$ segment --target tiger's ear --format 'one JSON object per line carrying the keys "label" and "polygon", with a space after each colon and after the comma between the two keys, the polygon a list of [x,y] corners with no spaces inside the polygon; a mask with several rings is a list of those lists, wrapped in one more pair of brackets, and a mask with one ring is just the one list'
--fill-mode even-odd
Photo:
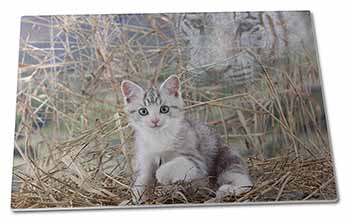
{"label": "tiger's ear", "polygon": [[128,80],[123,80],[121,84],[121,89],[124,99],[125,104],[128,104],[133,102],[138,99],[142,99],[144,93],[144,89],[140,86],[133,82]]}
{"label": "tiger's ear", "polygon": [[177,76],[175,75],[171,75],[161,84],[160,88],[160,92],[170,96],[179,97],[181,92],[180,91],[180,82]]}

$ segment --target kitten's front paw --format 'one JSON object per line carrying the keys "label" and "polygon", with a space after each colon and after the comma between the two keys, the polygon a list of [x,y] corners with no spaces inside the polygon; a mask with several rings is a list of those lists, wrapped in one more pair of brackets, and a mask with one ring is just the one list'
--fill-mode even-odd
{"label": "kitten's front paw", "polygon": [[132,203],[136,205],[139,205],[144,203],[147,199],[147,194],[145,188],[146,187],[140,186],[136,186],[138,187],[133,187],[132,190]]}
{"label": "kitten's front paw", "polygon": [[230,184],[223,184],[225,185],[220,186],[216,193],[216,198],[222,198],[229,195],[233,195],[237,196],[249,191],[250,190],[250,186],[238,186]]}
{"label": "kitten's front paw", "polygon": [[198,170],[197,169],[193,164],[193,163],[182,157],[179,157],[171,161],[160,166],[156,172],[156,177],[158,182],[164,185],[166,185],[182,181],[185,182],[189,182],[195,179],[199,178]]}

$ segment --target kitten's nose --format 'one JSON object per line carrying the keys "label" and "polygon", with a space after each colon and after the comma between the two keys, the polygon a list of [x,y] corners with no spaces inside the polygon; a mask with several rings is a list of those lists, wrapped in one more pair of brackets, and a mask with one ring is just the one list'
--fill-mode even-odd
{"label": "kitten's nose", "polygon": [[152,119],[151,120],[151,121],[155,126],[159,124],[160,120],[159,118],[154,118]]}

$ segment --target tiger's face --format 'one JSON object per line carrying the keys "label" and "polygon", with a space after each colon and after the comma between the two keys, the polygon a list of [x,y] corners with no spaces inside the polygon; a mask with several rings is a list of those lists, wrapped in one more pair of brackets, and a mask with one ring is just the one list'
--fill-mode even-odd
{"label": "tiger's face", "polygon": [[[179,19],[178,26],[178,30],[187,43],[187,53],[189,56],[188,70],[196,77],[192,80],[199,85],[206,86],[215,84],[220,85],[240,85],[258,78],[261,71],[261,63],[269,62],[270,64],[279,59],[291,49],[301,49],[301,39],[307,39],[306,35],[308,27],[307,24],[293,24],[297,21],[304,21],[299,17],[305,15],[302,13],[293,13],[289,12],[285,15],[281,12],[240,12],[236,13],[191,13],[185,14]],[[294,38],[291,34],[291,30],[302,30],[300,38]],[[298,44],[298,48],[294,47]]]}

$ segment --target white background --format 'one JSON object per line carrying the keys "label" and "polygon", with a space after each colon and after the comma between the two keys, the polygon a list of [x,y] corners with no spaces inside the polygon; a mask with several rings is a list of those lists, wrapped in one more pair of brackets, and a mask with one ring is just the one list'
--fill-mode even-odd
{"label": "white background", "polygon": [[[25,1],[9,0],[2,0],[1,4],[0,35],[0,120],[0,153],[0,181],[0,222],[68,222],[72,221],[87,222],[162,222],[221,222],[332,222],[350,221],[350,178],[349,169],[350,157],[349,148],[350,130],[349,114],[350,76],[349,68],[350,62],[349,31],[350,13],[345,1],[318,1],[296,0],[281,1],[263,0],[258,1],[239,0],[192,1],[188,0],[154,1],[119,0],[109,1],[98,0],[93,2],[68,0],[44,1],[29,0]],[[336,204],[273,205],[190,208],[177,208],[122,210],[69,211],[30,213],[13,213],[10,209],[10,199],[15,113],[16,79],[19,41],[20,17],[24,15],[61,14],[81,14],[151,12],[217,11],[244,11],[247,10],[311,10],[314,15],[326,101],[336,163],[336,168],[340,202]]]}

